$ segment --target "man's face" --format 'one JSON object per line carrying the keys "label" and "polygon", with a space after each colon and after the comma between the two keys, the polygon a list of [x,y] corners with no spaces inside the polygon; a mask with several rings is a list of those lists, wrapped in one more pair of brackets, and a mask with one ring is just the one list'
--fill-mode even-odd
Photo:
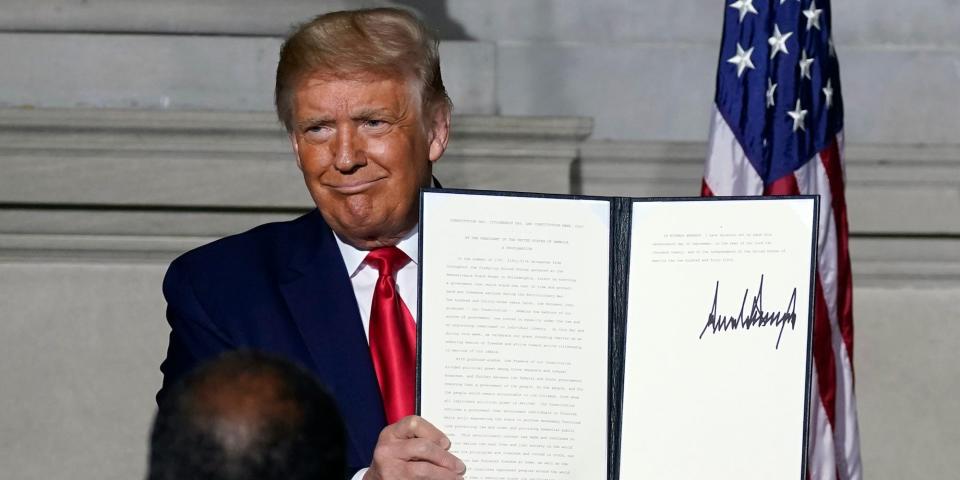
{"label": "man's face", "polygon": [[418,216],[418,189],[430,184],[432,163],[439,159],[446,147],[449,122],[449,111],[440,108],[431,118],[424,118],[418,92],[401,78],[367,75],[344,79],[316,73],[303,79],[294,93],[291,141],[310,194],[327,223],[345,241],[358,248],[365,249],[394,244],[416,224]]}

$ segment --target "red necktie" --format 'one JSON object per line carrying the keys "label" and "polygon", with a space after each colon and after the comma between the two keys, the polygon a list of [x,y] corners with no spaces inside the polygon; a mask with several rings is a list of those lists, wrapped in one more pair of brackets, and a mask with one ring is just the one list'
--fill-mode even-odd
{"label": "red necktie", "polygon": [[400,296],[393,276],[411,259],[397,247],[385,247],[371,250],[367,256],[365,261],[378,270],[379,275],[374,291],[369,324],[369,340],[371,355],[384,402],[387,423],[392,424],[404,417],[413,414],[415,407],[416,329],[413,318]]}

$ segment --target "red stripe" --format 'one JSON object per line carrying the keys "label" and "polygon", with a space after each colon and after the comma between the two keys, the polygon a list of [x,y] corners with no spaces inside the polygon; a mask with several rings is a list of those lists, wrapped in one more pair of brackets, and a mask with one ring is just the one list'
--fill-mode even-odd
{"label": "red stripe", "polygon": [[832,337],[828,310],[819,275],[817,275],[815,280],[815,305],[813,329],[813,360],[817,370],[820,399],[823,404],[832,431],[835,431],[834,427],[836,396],[836,380],[835,359],[831,341]]}
{"label": "red stripe", "polygon": [[767,185],[765,185],[763,195],[768,196],[795,195],[799,195],[800,193],[799,187],[795,176],[791,173],[782,177]]}
{"label": "red stripe", "polygon": [[827,174],[832,196],[832,207],[837,237],[837,308],[839,328],[850,359],[851,372],[853,368],[853,295],[851,265],[848,242],[849,236],[849,231],[844,189],[843,170],[840,157],[839,146],[835,138],[831,143],[820,155],[821,160]]}
{"label": "red stripe", "polygon": [[712,191],[707,183],[705,178],[703,178],[702,181],[701,192],[701,196],[704,197],[710,197],[714,196],[713,192]]}

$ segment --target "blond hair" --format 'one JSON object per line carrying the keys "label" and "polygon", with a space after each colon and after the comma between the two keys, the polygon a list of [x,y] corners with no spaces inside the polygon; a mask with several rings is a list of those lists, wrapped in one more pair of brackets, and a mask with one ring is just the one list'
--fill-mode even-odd
{"label": "blond hair", "polygon": [[452,109],[452,104],[446,92],[441,75],[437,39],[417,17],[407,11],[391,8],[376,8],[360,10],[333,12],[319,16],[300,26],[287,38],[282,47],[276,74],[275,101],[278,117],[288,131],[292,131],[294,92],[299,81],[306,76],[318,72],[338,77],[366,74],[404,77],[417,83],[423,107],[440,106]]}

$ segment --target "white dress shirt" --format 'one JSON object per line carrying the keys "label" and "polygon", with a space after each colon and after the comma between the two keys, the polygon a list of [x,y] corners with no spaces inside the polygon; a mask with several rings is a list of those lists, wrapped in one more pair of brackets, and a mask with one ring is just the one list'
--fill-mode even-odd
{"label": "white dress shirt", "polygon": [[[366,336],[369,344],[369,332],[370,314],[374,290],[379,274],[377,270],[364,262],[369,251],[358,249],[342,241],[339,237],[335,235],[336,240],[350,277]],[[411,260],[395,274],[396,285],[401,298],[408,309],[415,322],[417,321],[418,291],[418,255],[419,249],[418,226],[414,226],[412,230],[402,238],[396,246],[408,256]],[[361,480],[368,469],[364,468],[360,470],[353,476],[351,480]]]}
{"label": "white dress shirt", "polygon": [[[374,290],[379,274],[376,268],[364,262],[369,251],[358,249],[342,241],[339,237],[335,235],[337,243],[349,274],[367,338],[369,343],[369,328],[370,314]],[[417,262],[419,249],[418,226],[414,226],[412,230],[403,237],[396,246],[408,256],[411,260],[395,274],[395,278],[398,291],[402,300],[409,310],[415,322],[417,321],[418,291],[418,266]]]}

